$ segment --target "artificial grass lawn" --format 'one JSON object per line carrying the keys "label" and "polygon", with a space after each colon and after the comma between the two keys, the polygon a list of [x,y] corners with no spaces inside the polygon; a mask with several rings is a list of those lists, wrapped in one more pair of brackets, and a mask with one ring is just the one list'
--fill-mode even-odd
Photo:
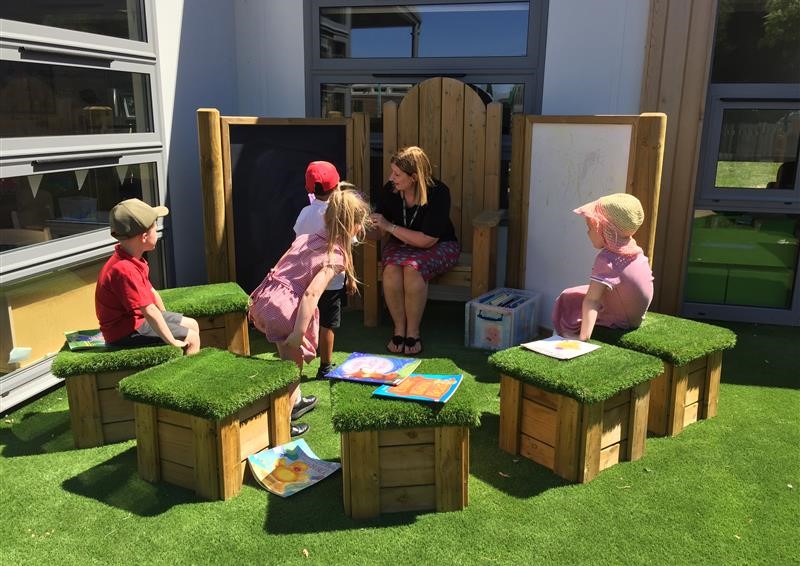
{"label": "artificial grass lawn", "polygon": [[271,393],[281,390],[297,380],[299,371],[292,362],[276,360],[264,360],[235,355],[227,351],[213,348],[205,348],[195,355],[182,357],[142,371],[120,380],[119,389],[123,397],[132,401],[169,409],[207,419],[219,421]]}
{"label": "artificial grass lawn", "polygon": [[[612,466],[587,485],[571,485],[531,461],[504,453],[498,449],[499,388],[495,371],[486,364],[487,352],[463,349],[463,303],[432,303],[423,323],[426,356],[450,359],[469,375],[482,416],[480,426],[470,432],[470,505],[461,512],[387,515],[364,523],[344,517],[340,473],[286,500],[249,485],[229,502],[201,502],[188,490],[165,484],[149,484],[137,478],[135,441],[82,450],[73,449],[64,389],[57,390],[0,420],[0,501],[5,517],[0,526],[0,564],[134,563],[380,564],[413,563],[524,564],[547,563],[570,564],[796,564],[797,511],[800,506],[800,386],[794,353],[800,340],[800,329],[727,323],[738,335],[738,346],[724,354],[718,417],[693,424],[675,438],[648,438],[643,459]],[[302,419],[312,425],[306,439],[320,458],[339,459],[339,435],[332,430],[329,383],[313,381],[303,383],[303,393],[319,395],[319,407]],[[351,351],[382,352],[392,330],[385,322],[378,330],[363,329],[359,312],[347,313],[335,341],[339,362]],[[251,343],[255,351],[267,348],[264,338],[253,333]],[[316,364],[304,372],[314,376]]]}
{"label": "artificial grass lawn", "polygon": [[72,352],[65,347],[57,355],[53,362],[51,369],[52,373],[58,377],[65,378],[77,375],[126,370],[151,367],[183,356],[182,349],[167,345],[149,347],[129,349],[115,349],[101,348]]}
{"label": "artificial grass lawn", "polygon": [[748,188],[765,188],[769,182],[775,182],[777,171],[781,164],[776,162],[719,161],[717,164],[716,179],[715,184],[719,187]]}

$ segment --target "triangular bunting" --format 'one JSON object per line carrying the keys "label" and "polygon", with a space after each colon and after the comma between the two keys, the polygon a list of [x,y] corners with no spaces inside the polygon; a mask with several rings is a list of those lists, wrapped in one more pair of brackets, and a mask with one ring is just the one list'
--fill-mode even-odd
{"label": "triangular bunting", "polygon": [[28,180],[32,193],[33,200],[35,199],[43,176],[42,174],[33,174],[27,176]]}
{"label": "triangular bunting", "polygon": [[79,192],[82,188],[88,173],[88,170],[84,169],[74,170]]}

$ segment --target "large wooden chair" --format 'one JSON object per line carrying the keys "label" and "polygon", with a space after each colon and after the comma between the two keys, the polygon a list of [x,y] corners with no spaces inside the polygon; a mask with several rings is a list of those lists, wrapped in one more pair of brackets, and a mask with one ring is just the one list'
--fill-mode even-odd
{"label": "large wooden chair", "polygon": [[[388,178],[391,155],[400,148],[413,145],[423,148],[431,160],[434,175],[448,186],[451,192],[451,216],[462,251],[458,265],[431,282],[442,285],[467,287],[472,298],[486,292],[494,282],[496,267],[496,234],[501,215],[499,209],[500,153],[501,146],[502,108],[500,103],[485,104],[477,93],[467,85],[454,79],[437,77],[424,81],[410,90],[399,104],[391,100],[383,105],[383,175]],[[375,243],[368,243],[364,250],[364,326],[378,325],[380,293],[379,249]]]}
{"label": "large wooden chair", "polygon": [[45,227],[44,229],[36,229],[16,228],[0,229],[0,246],[12,248],[15,247],[20,247],[47,241],[51,239],[51,233],[49,229]]}

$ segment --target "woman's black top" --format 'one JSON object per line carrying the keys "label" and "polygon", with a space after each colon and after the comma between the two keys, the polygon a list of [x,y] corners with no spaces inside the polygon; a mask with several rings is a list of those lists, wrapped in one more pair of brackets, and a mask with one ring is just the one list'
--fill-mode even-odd
{"label": "woman's black top", "polygon": [[[393,183],[387,182],[380,191],[375,212],[382,214],[387,220],[398,226],[421,232],[442,242],[457,240],[454,227],[450,219],[450,207],[451,203],[449,187],[434,178],[434,184],[428,188],[428,203],[423,206],[414,206],[406,208],[404,198],[399,192],[395,192]],[[405,217],[402,211],[405,207]]]}

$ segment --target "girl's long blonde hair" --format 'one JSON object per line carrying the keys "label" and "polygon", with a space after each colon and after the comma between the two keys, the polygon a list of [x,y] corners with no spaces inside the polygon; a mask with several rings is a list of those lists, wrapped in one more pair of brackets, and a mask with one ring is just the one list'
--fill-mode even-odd
{"label": "girl's long blonde hair", "polygon": [[342,182],[338,190],[332,191],[325,214],[325,223],[328,234],[328,254],[332,253],[335,246],[339,245],[343,251],[345,260],[345,272],[347,276],[349,289],[355,291],[357,280],[353,263],[352,254],[353,237],[355,236],[359,242],[363,240],[366,232],[371,226],[369,205],[358,192],[352,189],[353,185]]}
{"label": "girl's long blonde hair", "polygon": [[395,165],[402,171],[410,176],[416,175],[417,181],[416,204],[423,206],[427,204],[428,200],[427,195],[428,187],[433,186],[432,169],[430,161],[424,150],[417,146],[410,146],[401,149],[391,156],[390,162]]}

